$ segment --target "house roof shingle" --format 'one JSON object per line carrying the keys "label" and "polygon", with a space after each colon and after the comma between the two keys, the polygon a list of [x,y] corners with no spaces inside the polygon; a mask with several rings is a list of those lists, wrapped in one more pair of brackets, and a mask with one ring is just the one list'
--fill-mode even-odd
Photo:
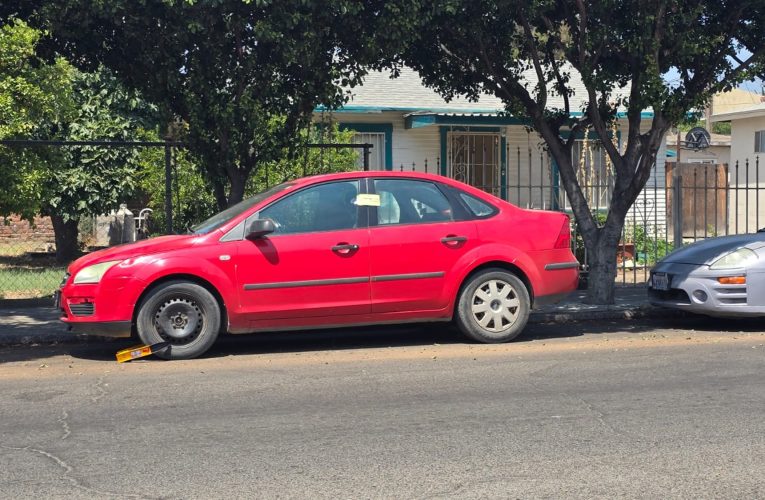
{"label": "house roof shingle", "polygon": [[[344,111],[382,110],[425,111],[443,113],[495,113],[503,111],[505,107],[501,100],[493,95],[482,94],[477,102],[473,102],[462,96],[458,96],[447,102],[434,90],[425,86],[417,72],[410,68],[404,67],[398,78],[391,78],[391,71],[375,71],[368,74],[361,86],[346,91],[350,94],[350,99],[342,109]],[[575,92],[570,98],[571,113],[581,111],[587,96],[586,90],[577,72],[570,69],[571,78],[570,83]],[[560,95],[548,95],[548,108],[564,109],[564,100]],[[534,70],[524,72],[527,88],[533,89],[538,81]],[[615,92],[620,96],[630,91],[628,86]]]}

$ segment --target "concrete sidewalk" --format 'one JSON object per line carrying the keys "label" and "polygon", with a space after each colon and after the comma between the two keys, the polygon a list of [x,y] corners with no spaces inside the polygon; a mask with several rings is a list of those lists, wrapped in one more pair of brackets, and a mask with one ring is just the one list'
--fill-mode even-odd
{"label": "concrete sidewalk", "polygon": [[[0,346],[61,343],[80,343],[92,341],[103,342],[106,338],[74,334],[67,331],[66,326],[58,320],[59,314],[52,308],[52,301],[45,300],[23,302],[15,305],[10,301],[0,302]],[[529,323],[538,323],[630,319],[649,315],[654,317],[676,315],[678,311],[656,308],[648,304],[645,287],[616,287],[616,304],[608,306],[583,304],[585,291],[577,291],[560,303],[543,307],[532,312]]]}

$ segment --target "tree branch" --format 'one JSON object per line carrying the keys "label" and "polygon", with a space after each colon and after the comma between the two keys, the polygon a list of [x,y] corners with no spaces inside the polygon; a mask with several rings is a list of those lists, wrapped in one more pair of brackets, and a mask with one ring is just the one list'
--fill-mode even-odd
{"label": "tree branch", "polygon": [[547,88],[545,75],[540,63],[538,50],[535,44],[533,33],[527,19],[522,12],[519,14],[524,31],[526,44],[530,54],[538,80],[539,97],[538,100],[541,108],[546,108],[547,100]]}

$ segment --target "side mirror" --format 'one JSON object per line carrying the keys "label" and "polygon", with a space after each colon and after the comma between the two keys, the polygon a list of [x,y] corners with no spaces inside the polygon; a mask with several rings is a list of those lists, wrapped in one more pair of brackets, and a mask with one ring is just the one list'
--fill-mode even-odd
{"label": "side mirror", "polygon": [[249,240],[253,240],[261,238],[275,231],[275,223],[270,219],[255,219],[250,224],[246,231],[245,238]]}

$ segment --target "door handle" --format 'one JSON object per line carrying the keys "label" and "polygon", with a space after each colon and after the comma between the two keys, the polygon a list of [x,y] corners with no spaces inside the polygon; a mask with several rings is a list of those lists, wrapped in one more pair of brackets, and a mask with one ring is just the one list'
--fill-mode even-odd
{"label": "door handle", "polygon": [[334,252],[342,254],[348,254],[356,251],[359,249],[359,245],[353,244],[342,243],[332,247],[331,250]]}
{"label": "door handle", "polygon": [[440,241],[446,245],[460,243],[467,241],[467,237],[463,236],[459,236],[451,235],[449,236],[443,237]]}

